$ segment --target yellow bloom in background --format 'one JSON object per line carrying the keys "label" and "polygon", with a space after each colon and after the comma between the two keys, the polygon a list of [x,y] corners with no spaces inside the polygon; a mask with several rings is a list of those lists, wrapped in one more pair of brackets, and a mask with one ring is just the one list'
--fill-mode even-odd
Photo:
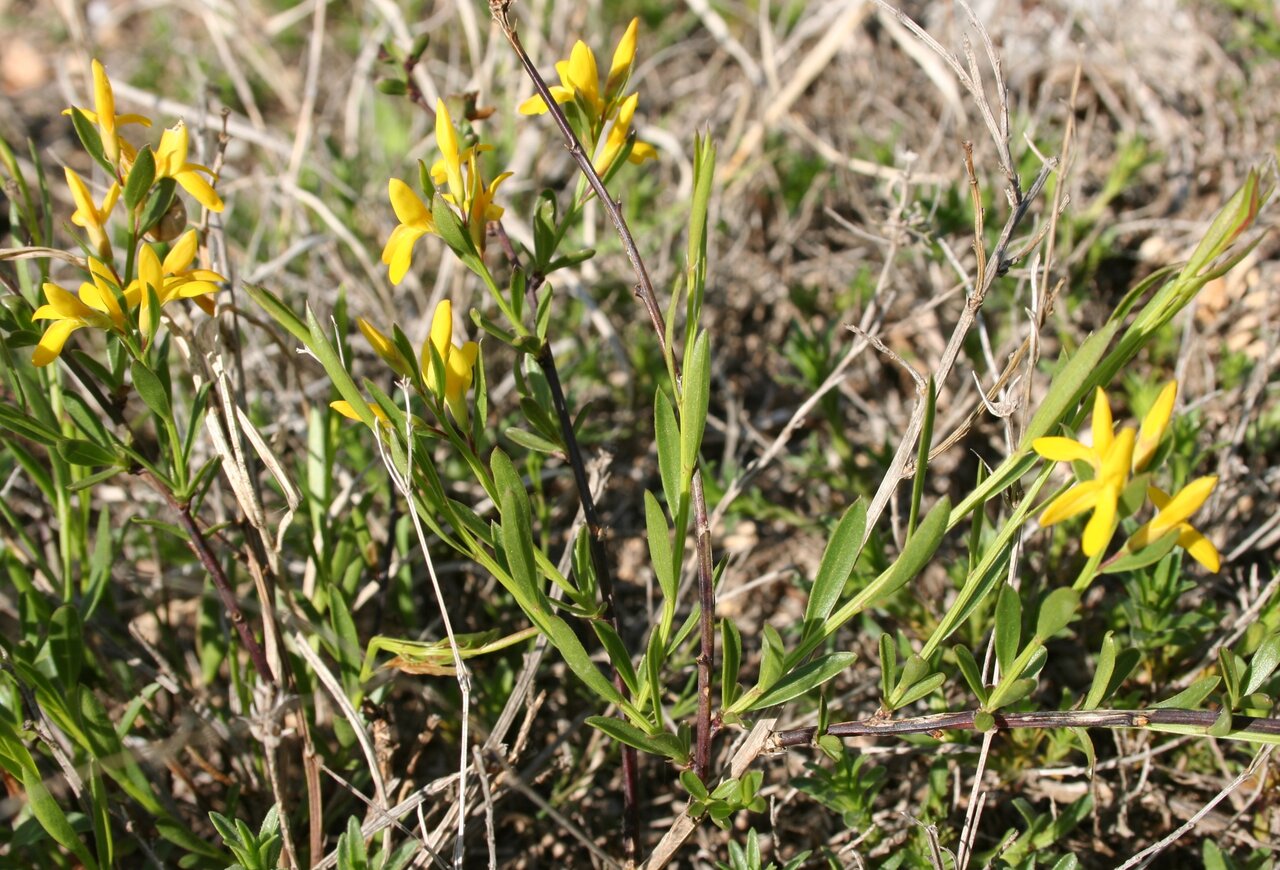
{"label": "yellow bloom in background", "polygon": [[105,225],[121,192],[119,184],[114,180],[104,197],[101,207],[97,206],[85,182],[75,171],[68,167],[64,169],[66,180],[77,209],[71,216],[72,223],[86,230],[90,242],[99,256],[107,260],[112,259],[111,243]]}
{"label": "yellow bloom in background", "polygon": [[174,127],[165,130],[155,151],[156,179],[172,178],[195,199],[211,211],[222,212],[224,204],[210,183],[201,173],[208,174],[211,178],[215,175],[212,170],[202,165],[191,163],[187,160],[189,147],[189,135],[184,122],[179,121]]}
{"label": "yellow bloom in background", "polygon": [[389,182],[389,197],[399,223],[393,231],[382,252],[381,261],[389,267],[389,276],[393,285],[398,285],[406,274],[411,264],[413,246],[424,234],[436,232],[435,223],[430,210],[418,195],[404,182],[393,177]]}
{"label": "yellow bloom in background", "polygon": [[[549,88],[552,97],[557,104],[572,104],[580,108],[588,129],[578,131],[584,140],[583,146],[594,152],[604,131],[605,124],[612,119],[613,126],[605,140],[603,151],[592,161],[598,173],[603,174],[612,164],[628,137],[638,101],[638,94],[622,97],[635,63],[639,18],[633,18],[615,49],[607,77],[602,84],[594,52],[580,40],[574,43],[569,59],[557,62],[555,67],[561,83]],[[541,95],[534,95],[520,104],[518,110],[521,114],[534,115],[546,113],[549,108]],[[628,162],[639,163],[646,159],[656,158],[657,153],[651,144],[636,141]]]}
{"label": "yellow bloom in background", "polygon": [[1173,379],[1163,387],[1155,402],[1144,417],[1139,432],[1135,449],[1133,471],[1138,472],[1146,468],[1156,452],[1172,417],[1177,391],[1177,381]]}
{"label": "yellow bloom in background", "polygon": [[[116,113],[113,91],[109,80],[101,63],[95,59],[91,63],[95,110],[79,109],[88,121],[98,127],[105,158],[114,166],[119,166],[122,144],[117,132],[118,127],[130,123],[136,123],[147,127],[151,127],[151,119],[137,114],[128,114],[120,115]],[[66,109],[62,114],[70,114],[72,110]]]}
{"label": "yellow bloom in background", "polygon": [[1178,532],[1177,544],[1187,551],[1194,559],[1211,572],[1218,572],[1221,560],[1220,554],[1211,542],[1187,521],[1205,502],[1216,485],[1218,478],[1214,476],[1206,476],[1197,479],[1186,485],[1173,497],[1156,487],[1148,487],[1148,496],[1159,511],[1156,516],[1137,530],[1126,545],[1131,551],[1136,552],[1174,531]]}
{"label": "yellow bloom in background", "polygon": [[71,334],[80,328],[122,329],[124,321],[123,314],[110,288],[98,283],[107,281],[105,267],[100,264],[97,270],[91,267],[97,261],[90,260],[91,268],[94,284],[83,284],[78,297],[51,281],[43,284],[46,302],[33,313],[32,320],[53,320],[43,335],[32,357],[33,364],[38,367],[46,366],[59,356]]}

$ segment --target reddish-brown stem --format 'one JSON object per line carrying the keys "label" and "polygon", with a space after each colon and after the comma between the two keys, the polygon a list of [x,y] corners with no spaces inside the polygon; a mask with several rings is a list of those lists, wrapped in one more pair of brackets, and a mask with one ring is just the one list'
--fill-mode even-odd
{"label": "reddish-brown stem", "polygon": [[[678,384],[680,379],[680,367],[666,341],[666,327],[653,285],[618,201],[612,198],[546,83],[522,45],[509,14],[509,0],[490,0],[491,14],[499,24],[565,141],[567,148],[614,225],[636,277],[635,293],[647,312],[661,351],[670,362]],[[711,729],[710,688],[714,657],[714,594],[709,522],[704,498],[694,496],[694,504],[699,592],[701,649],[697,660],[700,697],[695,722],[695,769],[704,782],[709,776]],[[702,493],[701,465],[694,468],[692,486],[694,493]]]}
{"label": "reddish-brown stem", "polygon": [[[1180,709],[1147,709],[1143,710],[1071,710],[992,714],[995,729],[1000,731],[1023,728],[1145,728],[1150,726],[1172,725],[1208,728],[1214,724],[1219,716],[1218,712]],[[830,725],[825,733],[841,738],[874,735],[900,735],[976,729],[974,722],[977,711],[964,711],[901,719],[872,719]],[[1237,716],[1232,721],[1232,730],[1261,735],[1280,735],[1280,719]],[[817,728],[810,727],[777,732],[774,736],[774,746],[779,749],[798,747],[811,744],[817,735]]]}
{"label": "reddish-brown stem", "polygon": [[226,610],[260,678],[266,683],[275,684],[275,679],[271,671],[264,651],[254,634],[235,596],[225,572],[210,548],[203,532],[191,514],[189,504],[179,501],[166,485],[149,472],[143,471],[142,475],[162,496],[177,516],[188,537],[188,543],[210,575]]}

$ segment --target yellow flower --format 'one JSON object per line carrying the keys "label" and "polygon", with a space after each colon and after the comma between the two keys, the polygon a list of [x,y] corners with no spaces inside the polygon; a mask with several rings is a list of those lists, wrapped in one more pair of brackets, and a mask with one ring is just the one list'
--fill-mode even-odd
{"label": "yellow flower", "polygon": [[[469,341],[459,347],[453,344],[451,302],[447,299],[440,302],[434,311],[430,333],[421,347],[419,365],[422,378],[428,389],[445,403],[456,420],[465,420],[467,415],[466,395],[471,386],[479,348],[477,343]],[[357,324],[374,350],[392,369],[402,376],[408,377],[413,363],[404,358],[394,341],[361,317]],[[434,361],[438,357],[444,367],[442,380],[437,372]],[[443,379],[443,392],[440,383]]]}
{"label": "yellow flower", "polygon": [[1220,555],[1212,543],[1187,521],[1203,504],[1211,493],[1218,480],[1217,476],[1206,476],[1197,479],[1186,485],[1172,498],[1159,488],[1149,487],[1147,493],[1159,512],[1156,516],[1137,530],[1125,546],[1133,552],[1137,552],[1171,532],[1178,532],[1177,544],[1186,550],[1194,559],[1211,572],[1216,573],[1220,567]]}
{"label": "yellow flower", "polygon": [[[330,403],[331,408],[346,418],[357,421],[361,419],[347,400],[338,400]],[[382,409],[375,403],[370,402],[369,406],[375,417],[384,425],[390,429],[391,424],[390,419]]]}
{"label": "yellow flower", "polygon": [[485,231],[487,222],[501,219],[505,209],[493,204],[497,187],[513,173],[502,173],[486,186],[479,168],[479,154],[492,150],[491,146],[479,144],[460,150],[456,131],[445,103],[438,99],[436,113],[436,136],[442,157],[433,164],[430,173],[433,183],[447,188],[442,194],[445,200],[459,208],[477,250],[483,254],[485,246]]}
{"label": "yellow flower", "polygon": [[436,227],[430,210],[406,183],[395,177],[389,180],[389,195],[393,209],[399,222],[383,249],[381,257],[382,262],[389,266],[389,276],[393,285],[398,285],[410,267],[413,247],[417,240],[427,233],[436,233]]}
{"label": "yellow flower", "polygon": [[93,283],[82,283],[77,297],[55,283],[46,282],[43,287],[47,302],[36,310],[32,316],[32,320],[52,320],[39,342],[32,358],[32,363],[38,367],[46,366],[59,356],[69,336],[78,329],[88,327],[106,330],[123,328],[124,317],[111,285],[112,280],[108,268],[98,260],[90,259],[90,270]]}
{"label": "yellow flower", "polygon": [[[602,91],[595,56],[591,49],[580,40],[575,42],[568,60],[557,62],[555,66],[561,84],[551,86],[550,91],[554,100],[561,104],[577,101],[587,113],[592,129],[597,132],[604,119],[611,115],[618,96],[625,87],[635,60],[639,19],[633,18],[615,49],[609,72]],[[534,95],[519,105],[518,112],[527,115],[543,114],[549,109],[540,95]]]}
{"label": "yellow flower", "polygon": [[[474,366],[478,355],[478,344],[470,340],[459,347],[452,343],[452,313],[451,302],[445,299],[438,304],[434,312],[430,334],[421,351],[421,362],[423,378],[428,387],[443,399],[456,420],[463,421],[467,415],[465,396],[472,383]],[[444,365],[443,396],[438,392],[438,376],[434,363],[437,355]]]}
{"label": "yellow flower", "polygon": [[1101,454],[1098,475],[1092,480],[1079,482],[1048,505],[1040,518],[1041,527],[1047,527],[1071,518],[1087,510],[1093,511],[1082,538],[1082,549],[1085,555],[1092,557],[1104,551],[1114,531],[1119,498],[1128,482],[1128,474],[1132,460],[1135,437],[1134,429],[1126,427],[1109,442],[1105,453]]}
{"label": "yellow flower", "polygon": [[180,121],[173,127],[165,130],[155,151],[156,179],[172,178],[195,199],[211,211],[222,212],[224,204],[210,183],[200,173],[213,177],[214,173],[208,167],[188,162],[189,135],[185,123]]}
{"label": "yellow flower", "polygon": [[191,264],[195,256],[197,243],[195,230],[189,230],[169,251],[162,262],[152,245],[145,244],[141,246],[138,259],[138,278],[131,282],[124,295],[130,306],[139,306],[139,319],[144,335],[150,338],[149,296],[144,289],[149,286],[154,290],[161,307],[176,299],[191,298],[207,313],[212,315],[215,303],[208,296],[218,291],[217,283],[227,280],[218,273],[204,269],[192,269]]}
{"label": "yellow flower", "polygon": [[[621,102],[617,117],[613,122],[602,152],[593,162],[598,174],[605,175],[626,143],[631,131],[631,123],[638,100],[638,94],[633,94]],[[628,157],[628,162],[638,164],[647,159],[656,159],[657,155],[656,149],[651,144],[636,140]]]}
{"label": "yellow flower", "polygon": [[68,167],[65,171],[66,180],[77,208],[71,217],[72,223],[85,229],[91,243],[98,255],[107,260],[112,259],[111,245],[105,224],[120,194],[120,185],[114,181],[105,195],[101,207],[96,206],[87,185],[79,175]]}
{"label": "yellow flower", "polygon": [[[125,124],[136,123],[150,128],[152,121],[144,116],[135,114],[116,115],[113,93],[110,82],[101,63],[95,59],[91,63],[92,70],[95,110],[79,109],[89,122],[98,126],[105,158],[114,166],[118,166],[121,152],[121,141],[117,132],[118,127]],[[63,114],[70,114],[72,109],[66,109]]]}

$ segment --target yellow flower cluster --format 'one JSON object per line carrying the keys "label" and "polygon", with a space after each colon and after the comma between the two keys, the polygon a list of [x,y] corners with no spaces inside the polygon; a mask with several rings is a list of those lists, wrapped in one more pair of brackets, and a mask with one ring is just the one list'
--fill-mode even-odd
{"label": "yellow flower cluster", "polygon": [[[555,66],[561,84],[551,86],[550,93],[556,103],[570,107],[570,117],[577,115],[579,135],[594,154],[593,165],[598,173],[604,176],[623,149],[631,133],[631,125],[638,102],[638,93],[623,97],[635,62],[639,21],[637,17],[631,21],[615,49],[607,77],[601,82],[595,55],[592,50],[580,40],[575,43],[568,59],[557,62]],[[657,157],[656,151],[651,144],[636,140],[627,159],[633,164]],[[534,95],[519,105],[518,112],[527,115],[543,114],[549,109],[542,95]],[[602,147],[598,147],[605,125],[610,120],[612,125]]]}
{"label": "yellow flower cluster", "polygon": [[[1144,471],[1154,457],[1170,421],[1176,397],[1177,383],[1173,380],[1164,387],[1143,420],[1138,431],[1126,426],[1116,435],[1109,402],[1101,387],[1096,391],[1091,424],[1092,444],[1060,436],[1036,438],[1031,445],[1038,455],[1055,462],[1086,462],[1092,470],[1092,479],[1080,481],[1052,501],[1041,514],[1040,525],[1047,527],[1093,510],[1082,539],[1082,551],[1091,558],[1104,552],[1114,533],[1120,499],[1134,474]],[[1214,545],[1187,521],[1202,506],[1218,481],[1214,475],[1195,479],[1172,497],[1155,486],[1148,487],[1147,494],[1159,513],[1134,533],[1124,547],[1134,553],[1174,531],[1178,532],[1177,544],[1211,572],[1220,568],[1220,556]]]}
{"label": "yellow flower cluster", "polygon": [[[459,211],[477,252],[483,253],[485,247],[486,223],[502,218],[504,210],[493,202],[497,188],[511,173],[502,173],[486,185],[479,167],[479,155],[493,148],[479,143],[461,149],[457,132],[444,101],[437,100],[435,126],[437,146],[442,156],[430,168],[432,183],[442,188],[441,197]],[[410,267],[413,246],[422,235],[438,233],[431,209],[408,184],[395,177],[389,180],[389,196],[399,223],[384,247],[381,259],[389,268],[389,277],[393,284],[399,284]]]}
{"label": "yellow flower cluster", "polygon": [[[418,361],[408,360],[393,340],[362,317],[358,319],[358,325],[375,352],[401,377],[411,377],[415,366],[428,390],[444,403],[455,420],[463,423],[468,415],[466,396],[472,384],[474,368],[479,354],[479,344],[470,340],[459,346],[453,344],[453,319],[451,302],[447,299],[440,302],[435,309],[429,334],[422,345]],[[351,406],[345,399],[330,403],[332,408],[350,419],[360,419]],[[373,406],[374,413],[385,423],[386,419],[380,408]],[[437,358],[444,370],[436,369]]]}
{"label": "yellow flower cluster", "polygon": [[[161,306],[180,298],[191,298],[210,315],[215,309],[211,296],[226,279],[213,270],[193,268],[199,242],[195,230],[189,230],[172,244],[163,258],[151,244],[138,244],[136,275],[122,275],[115,264],[108,223],[137,164],[139,149],[120,135],[119,128],[130,123],[150,127],[151,120],[141,115],[116,113],[112,86],[100,61],[92,61],[94,109],[65,109],[64,114],[80,113],[92,126],[101,145],[101,155],[113,171],[110,184],[99,205],[82,176],[67,167],[64,175],[76,209],[70,221],[84,230],[91,255],[88,259],[88,278],[74,294],[52,281],[42,284],[46,302],[35,311],[32,319],[52,321],[37,345],[32,361],[37,366],[46,366],[59,356],[71,334],[82,327],[98,328],[125,336],[135,323],[148,341],[156,319],[150,310],[151,290]],[[188,133],[182,122],[164,131],[155,150],[152,184],[169,177],[209,210],[222,211],[223,203],[206,177],[212,170],[188,161]]]}

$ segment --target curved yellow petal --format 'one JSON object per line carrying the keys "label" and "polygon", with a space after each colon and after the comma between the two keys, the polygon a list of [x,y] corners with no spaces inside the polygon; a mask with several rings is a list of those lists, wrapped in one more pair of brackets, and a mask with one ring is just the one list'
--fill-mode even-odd
{"label": "curved yellow petal", "polygon": [[1102,388],[1098,387],[1096,391],[1091,423],[1094,449],[1101,455],[1106,453],[1110,448],[1113,438],[1113,421],[1109,402]]}
{"label": "curved yellow petal", "polygon": [[633,18],[619,41],[612,58],[611,64],[606,86],[606,99],[610,99],[624,88],[634,62],[636,53],[639,18]]}
{"label": "curved yellow petal", "polygon": [[574,45],[569,58],[567,73],[570,84],[594,112],[598,119],[602,109],[602,103],[599,91],[599,75],[594,52],[579,39]]}
{"label": "curved yellow petal", "polygon": [[338,400],[330,403],[330,408],[334,410],[343,416],[350,419],[359,421],[360,417],[354,410],[350,403],[345,400]]}
{"label": "curved yellow petal", "polygon": [[390,178],[388,185],[388,193],[393,210],[400,223],[426,231],[434,231],[434,223],[430,212],[424,202],[410,186],[398,178]]}
{"label": "curved yellow petal", "polygon": [[[203,206],[213,212],[222,212],[224,208],[224,203],[209,182],[197,170],[185,168],[173,175],[174,179],[195,199]],[[186,166],[193,166],[193,164],[186,164]]]}
{"label": "curved yellow petal", "polygon": [[1096,480],[1079,483],[1052,501],[1042,513],[1039,522],[1042,527],[1048,527],[1071,518],[1093,507],[1096,503],[1103,486],[1101,482]]}
{"label": "curved yellow petal", "polygon": [[189,135],[184,122],[179,121],[175,126],[164,130],[154,153],[157,177],[174,177],[186,164],[189,145]]}
{"label": "curved yellow petal", "polygon": [[1120,488],[1113,485],[1104,485],[1098,494],[1093,514],[1086,526],[1082,540],[1082,551],[1089,557],[1097,555],[1105,550],[1114,532]]}
{"label": "curved yellow petal", "polygon": [[397,347],[393,341],[364,318],[357,318],[358,327],[368,341],[375,352],[382,359],[398,373],[402,375],[408,375],[408,369]]}
{"label": "curved yellow petal", "polygon": [[658,157],[658,153],[655,147],[649,143],[637,140],[634,144],[628,158],[628,163],[638,164],[648,160],[656,160]]}
{"label": "curved yellow petal", "polygon": [[189,229],[173,244],[163,260],[163,272],[170,274],[176,274],[186,271],[194,259],[198,248],[197,232],[193,229]]}
{"label": "curved yellow petal", "polygon": [[1151,534],[1154,539],[1187,521],[1205,502],[1216,485],[1218,478],[1212,475],[1198,478],[1185,486],[1162,506],[1158,506],[1160,511],[1151,523]]}
{"label": "curved yellow petal", "polygon": [[424,230],[402,224],[394,229],[382,252],[381,261],[389,267],[389,278],[394,285],[398,285],[403,279],[411,265],[413,247],[417,240],[424,234]]}
{"label": "curved yellow petal", "polygon": [[450,354],[452,347],[452,308],[450,299],[444,299],[439,302],[434,311],[428,340],[422,344],[420,365],[423,377],[429,389],[436,390],[436,377],[430,348],[434,347],[436,353],[444,364],[447,374]]}
{"label": "curved yellow petal", "polygon": [[93,84],[96,121],[100,129],[104,154],[110,163],[115,164],[119,157],[119,147],[116,132],[116,118],[113,92],[104,68],[98,60],[94,59],[91,64]]}
{"label": "curved yellow petal", "polygon": [[1146,467],[1157,450],[1170,421],[1173,412],[1177,391],[1177,383],[1175,379],[1166,384],[1141,422],[1135,453],[1133,467],[1135,471],[1140,471]]}
{"label": "curved yellow petal", "polygon": [[66,167],[64,172],[67,184],[77,209],[71,217],[72,224],[82,227],[100,223],[97,210],[87,186],[81,177],[70,167]]}
{"label": "curved yellow petal", "polygon": [[1096,457],[1094,451],[1088,446],[1076,440],[1059,436],[1049,436],[1033,439],[1032,446],[1035,453],[1048,460],[1056,462],[1063,462],[1086,461],[1096,465]]}
{"label": "curved yellow petal", "polygon": [[1118,482],[1122,489],[1127,480],[1131,465],[1135,440],[1135,431],[1130,427],[1124,427],[1114,439],[1101,459],[1101,467],[1099,471],[1099,477],[1105,481],[1112,482]]}
{"label": "curved yellow petal", "polygon": [[93,317],[94,311],[76,296],[58,285],[51,282],[42,284],[47,303],[39,308],[33,315],[33,319],[66,319],[85,320]]}
{"label": "curved yellow petal", "polygon": [[435,129],[438,147],[444,159],[448,187],[456,202],[462,202],[465,194],[461,168],[461,160],[457,135],[447,108],[443,100],[437,99]]}
{"label": "curved yellow petal", "polygon": [[1221,562],[1221,557],[1215,546],[1202,534],[1190,526],[1186,526],[1181,532],[1178,539],[1178,545],[1182,547],[1200,564],[1212,573],[1216,573],[1220,570]]}
{"label": "curved yellow petal", "polygon": [[548,108],[542,96],[536,94],[521,102],[516,109],[519,114],[529,116],[543,114],[547,112]]}
{"label": "curved yellow petal", "polygon": [[41,338],[33,354],[32,363],[38,367],[46,366],[59,356],[70,334],[83,325],[79,320],[63,319],[56,321],[49,326]]}

